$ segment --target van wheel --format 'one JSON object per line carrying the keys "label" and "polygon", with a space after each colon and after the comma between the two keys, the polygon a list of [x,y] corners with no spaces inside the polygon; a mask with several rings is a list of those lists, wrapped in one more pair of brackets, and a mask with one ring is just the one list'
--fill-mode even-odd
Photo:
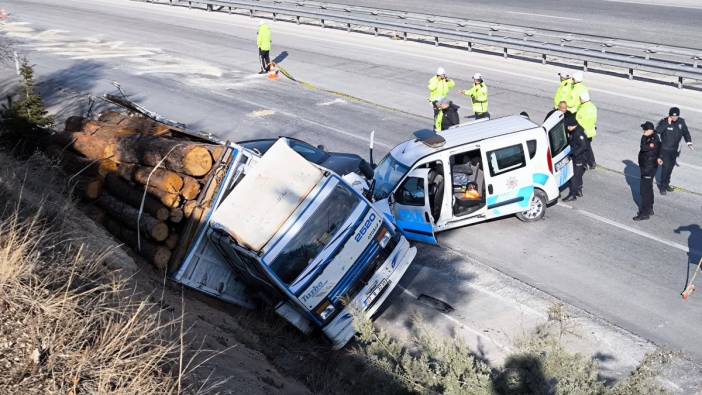
{"label": "van wheel", "polygon": [[545,215],[546,210],[547,206],[547,197],[544,192],[538,189],[535,189],[529,208],[525,211],[516,214],[519,219],[524,222],[532,222],[543,219]]}

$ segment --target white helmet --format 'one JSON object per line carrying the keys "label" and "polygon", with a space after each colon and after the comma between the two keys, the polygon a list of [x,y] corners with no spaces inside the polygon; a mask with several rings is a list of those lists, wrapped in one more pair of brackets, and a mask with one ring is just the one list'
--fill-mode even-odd
{"label": "white helmet", "polygon": [[472,78],[474,79],[472,80],[481,80],[482,82],[483,78],[481,74],[482,73],[475,73]]}
{"label": "white helmet", "polygon": [[583,92],[580,96],[580,99],[581,103],[585,103],[591,100],[589,92],[585,91],[587,92]]}
{"label": "white helmet", "polygon": [[446,73],[445,69],[443,67],[439,67],[436,72],[436,75],[445,75]]}
{"label": "white helmet", "polygon": [[266,21],[262,19],[260,21],[259,19],[258,25],[261,26],[265,25],[266,23]]}
{"label": "white helmet", "polygon": [[558,72],[558,75],[563,78],[569,78],[571,77],[571,73],[570,70],[566,69],[562,69],[562,70]]}
{"label": "white helmet", "polygon": [[577,71],[572,74],[572,75],[574,82],[582,82],[583,80],[583,72],[581,71]]}

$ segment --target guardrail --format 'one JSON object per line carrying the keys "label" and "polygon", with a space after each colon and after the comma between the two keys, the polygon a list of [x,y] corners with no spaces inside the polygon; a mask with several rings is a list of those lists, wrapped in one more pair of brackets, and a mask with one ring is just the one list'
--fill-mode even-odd
{"label": "guardrail", "polygon": [[[330,3],[287,0],[146,0],[146,2],[194,7],[200,6],[209,11],[223,11],[231,13],[244,13],[252,16],[268,16],[276,20],[282,16],[290,17],[293,23],[318,23],[323,27],[344,28],[349,31],[356,30],[360,27],[369,28],[374,35],[391,35],[405,40],[412,39],[423,41],[427,38],[437,46],[443,42],[455,45],[464,44],[468,51],[478,48],[488,51],[498,49],[504,57],[510,56],[510,51],[539,55],[545,65],[551,59],[566,59],[580,62],[584,71],[595,64],[625,69],[629,79],[633,79],[635,70],[677,78],[677,86],[683,89],[685,80],[702,81],[702,69],[699,65],[702,58],[702,50],[667,46],[649,43],[540,29],[529,28],[447,17]],[[659,57],[665,55],[665,60]]]}

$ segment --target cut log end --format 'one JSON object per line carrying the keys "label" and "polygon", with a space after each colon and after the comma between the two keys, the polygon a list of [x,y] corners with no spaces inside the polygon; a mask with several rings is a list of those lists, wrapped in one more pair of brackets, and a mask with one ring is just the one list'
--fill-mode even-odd
{"label": "cut log end", "polygon": [[152,262],[157,269],[162,270],[168,270],[168,264],[170,260],[172,252],[166,247],[158,247],[152,257]]}
{"label": "cut log end", "polygon": [[171,209],[169,215],[169,219],[171,223],[177,224],[181,222],[184,218],[184,213],[183,209]]}
{"label": "cut log end", "polygon": [[212,156],[207,148],[203,147],[193,147],[183,156],[183,166],[187,173],[187,174],[198,177],[206,175],[211,169],[213,165]]}
{"label": "cut log end", "polygon": [[166,223],[160,222],[151,228],[149,232],[150,236],[156,241],[160,242],[165,241],[168,237],[169,233],[169,229]]}

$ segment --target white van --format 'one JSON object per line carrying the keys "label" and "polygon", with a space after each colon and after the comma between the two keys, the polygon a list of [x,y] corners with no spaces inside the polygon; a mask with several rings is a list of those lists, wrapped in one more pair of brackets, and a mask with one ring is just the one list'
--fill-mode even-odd
{"label": "white van", "polygon": [[408,239],[436,245],[434,233],[499,217],[515,214],[523,221],[533,221],[543,218],[548,205],[557,201],[562,186],[571,178],[573,173],[567,136],[563,123],[563,114],[555,111],[541,127],[524,116],[511,116],[459,125],[440,133],[415,134],[416,138],[403,142],[391,150],[375,169],[372,190],[375,204],[401,228]]}

